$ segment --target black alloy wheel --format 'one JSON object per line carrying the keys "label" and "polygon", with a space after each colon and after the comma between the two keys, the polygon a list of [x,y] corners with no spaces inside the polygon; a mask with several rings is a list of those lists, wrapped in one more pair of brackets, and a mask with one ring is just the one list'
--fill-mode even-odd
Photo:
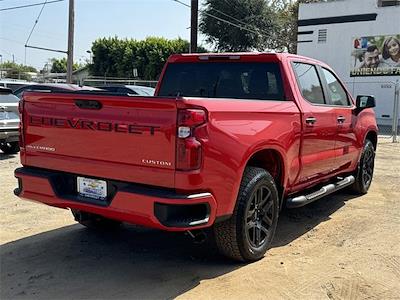
{"label": "black alloy wheel", "polygon": [[273,201],[271,197],[271,192],[269,188],[265,185],[261,185],[254,192],[251,199],[248,203],[246,211],[246,236],[249,243],[251,247],[257,249],[262,248],[271,233],[270,229],[273,224],[274,213],[273,208]]}
{"label": "black alloy wheel", "polygon": [[365,142],[359,163],[356,171],[354,175],[355,177],[355,181],[350,187],[350,191],[356,194],[362,195],[367,193],[371,185],[373,177],[374,167],[375,152],[375,148],[372,142],[368,138]]}
{"label": "black alloy wheel", "polygon": [[365,149],[364,155],[361,167],[362,168],[361,173],[362,171],[362,179],[364,187],[368,188],[371,184],[373,175],[374,165],[374,155],[375,157],[374,149],[370,147],[369,147]]}
{"label": "black alloy wheel", "polygon": [[216,244],[220,252],[224,255],[237,261],[247,262],[254,261],[261,259],[271,245],[277,224],[279,212],[279,193],[273,177],[264,169],[256,167],[247,167],[244,172],[235,208],[231,217],[227,220],[217,223],[213,227],[213,231]]}

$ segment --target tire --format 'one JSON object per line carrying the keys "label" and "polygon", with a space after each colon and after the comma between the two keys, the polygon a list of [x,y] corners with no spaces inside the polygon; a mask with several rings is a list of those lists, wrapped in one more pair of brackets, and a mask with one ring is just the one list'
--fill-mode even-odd
{"label": "tire", "polygon": [[279,198],[277,188],[273,178],[266,170],[254,167],[247,167],[244,173],[239,192],[236,205],[232,217],[227,220],[214,225],[214,238],[218,249],[220,253],[234,260],[244,262],[249,262],[258,260],[262,258],[270,246],[276,230],[279,212]]}
{"label": "tire", "polygon": [[76,221],[80,223],[82,225],[90,229],[95,230],[114,230],[119,229],[122,223],[118,221],[106,218],[99,215],[94,214],[80,211],[78,210],[71,210],[72,213]]}
{"label": "tire", "polygon": [[374,168],[375,149],[372,142],[368,138],[365,142],[359,163],[355,175],[355,181],[350,187],[350,191],[358,195],[362,195],[367,193],[372,181]]}
{"label": "tire", "polygon": [[0,145],[0,149],[2,150],[4,154],[14,154],[18,153],[20,149],[19,147],[19,143],[17,142],[13,142],[9,143],[5,143]]}

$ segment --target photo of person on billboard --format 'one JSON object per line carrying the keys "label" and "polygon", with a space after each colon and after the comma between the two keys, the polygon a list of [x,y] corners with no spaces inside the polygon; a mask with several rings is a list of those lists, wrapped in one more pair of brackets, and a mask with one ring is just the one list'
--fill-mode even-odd
{"label": "photo of person on billboard", "polygon": [[357,37],[352,40],[353,45],[352,56],[352,65],[350,71],[350,77],[363,76],[396,76],[400,75],[400,33],[399,35],[389,36],[377,36]]}
{"label": "photo of person on billboard", "polygon": [[380,57],[380,53],[378,47],[375,45],[369,45],[364,53],[363,57],[363,61],[359,68],[375,68],[388,66],[384,62]]}
{"label": "photo of person on billboard", "polygon": [[387,65],[394,67],[400,67],[400,40],[394,37],[389,37],[387,38],[386,38],[383,45],[382,54],[384,61]]}

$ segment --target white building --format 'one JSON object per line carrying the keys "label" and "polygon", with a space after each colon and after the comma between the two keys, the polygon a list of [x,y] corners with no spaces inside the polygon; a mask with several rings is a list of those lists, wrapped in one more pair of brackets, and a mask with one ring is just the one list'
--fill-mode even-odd
{"label": "white building", "polygon": [[[344,81],[353,95],[367,94],[376,96],[377,107],[375,108],[378,124],[383,125],[392,125],[393,113],[396,85],[396,81],[400,79],[400,60],[396,61],[399,54],[392,59],[384,49],[388,50],[386,42],[390,43],[390,47],[396,44],[396,40],[400,39],[400,0],[338,0],[318,3],[301,4],[299,8],[298,33],[298,54],[311,57],[327,63],[331,66]],[[369,59],[373,49],[379,60],[373,66],[367,67],[365,61]],[[391,54],[396,53],[391,50]]]}

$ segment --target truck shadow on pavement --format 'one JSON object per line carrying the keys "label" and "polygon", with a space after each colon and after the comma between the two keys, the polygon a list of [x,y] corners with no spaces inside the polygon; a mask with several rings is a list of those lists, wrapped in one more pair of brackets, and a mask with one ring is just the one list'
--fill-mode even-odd
{"label": "truck shadow on pavement", "polygon": [[[101,233],[88,230],[77,224],[42,233],[5,244],[0,247],[1,261],[1,299],[19,298],[34,299],[109,299],[114,298],[163,299],[176,297],[197,286],[201,280],[218,277],[246,265],[234,263],[220,256],[206,244],[196,245],[184,234],[168,233],[131,226],[127,226],[118,231]],[[288,244],[321,223],[330,220],[330,215],[342,207],[353,196],[342,194],[337,194],[300,209],[284,211],[281,216],[273,247],[278,247]]]}
{"label": "truck shadow on pavement", "polygon": [[0,149],[0,160],[4,160],[14,158],[19,155],[19,153],[15,154],[6,154],[2,152],[1,151]]}
{"label": "truck shadow on pavement", "polygon": [[289,244],[299,237],[313,229],[319,224],[330,220],[331,215],[345,205],[345,202],[358,197],[357,195],[348,194],[344,193],[337,193],[330,195],[303,207],[295,209],[286,209],[280,215],[276,234],[273,242],[272,247],[280,247]]}

